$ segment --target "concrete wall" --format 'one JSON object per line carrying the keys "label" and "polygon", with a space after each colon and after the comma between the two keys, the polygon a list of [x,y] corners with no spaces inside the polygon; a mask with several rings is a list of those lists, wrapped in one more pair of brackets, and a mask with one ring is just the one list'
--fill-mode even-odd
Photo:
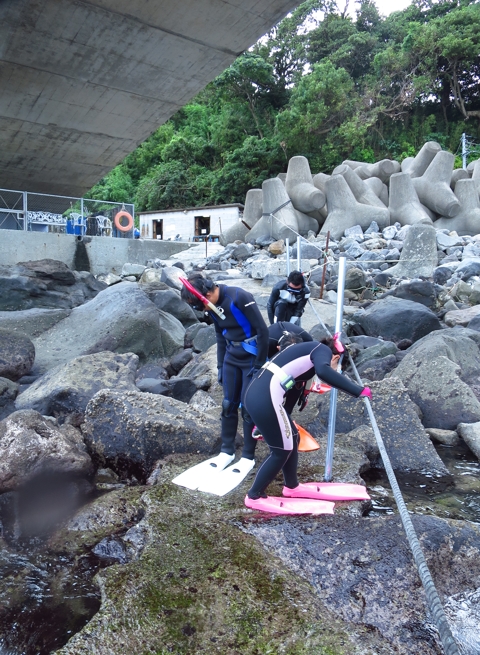
{"label": "concrete wall", "polygon": [[0,0],[0,187],[80,197],[181,107],[231,64],[233,60],[280,20],[300,0],[41,0]]}
{"label": "concrete wall", "polygon": [[136,239],[125,239],[102,237],[87,237],[79,238],[72,235],[34,233],[10,230],[0,230],[0,265],[10,265],[31,260],[52,259],[62,261],[74,270],[88,270],[94,275],[111,272],[120,273],[124,263],[136,263],[145,265],[149,259],[165,259],[196,244],[177,242]]}

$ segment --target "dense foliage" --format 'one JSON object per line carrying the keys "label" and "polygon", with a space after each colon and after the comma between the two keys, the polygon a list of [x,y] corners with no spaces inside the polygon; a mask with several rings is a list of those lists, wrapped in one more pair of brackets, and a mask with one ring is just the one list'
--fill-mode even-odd
{"label": "dense foliage", "polygon": [[[433,140],[457,154],[462,133],[467,133],[473,142],[480,142],[480,4],[478,0],[414,0],[407,9],[382,18],[373,0],[358,0],[355,20],[339,9],[334,0],[307,0],[187,104],[92,189],[89,197],[136,203],[137,210],[242,202],[248,189],[260,186],[265,179],[285,170],[290,156],[306,155],[314,172],[329,172],[344,159],[375,161],[386,157],[400,160],[416,153],[426,140]],[[469,159],[480,157],[479,150],[471,153]]]}

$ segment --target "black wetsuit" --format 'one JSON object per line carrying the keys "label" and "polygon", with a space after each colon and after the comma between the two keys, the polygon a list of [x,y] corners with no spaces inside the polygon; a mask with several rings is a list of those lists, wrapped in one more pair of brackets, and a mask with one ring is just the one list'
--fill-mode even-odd
{"label": "black wetsuit", "polygon": [[289,286],[287,281],[281,281],[274,286],[267,302],[267,312],[270,323],[273,324],[276,320],[290,322],[298,324],[303,313],[307,302],[310,297],[310,292],[309,288],[304,282],[303,287],[296,292],[289,290]]}
{"label": "black wetsuit", "polygon": [[[221,320],[212,312],[208,313],[214,320],[217,342],[217,366],[222,369],[222,380],[224,395],[222,407],[222,442],[221,451],[233,455],[235,451],[234,443],[238,425],[238,408],[243,399],[245,390],[252,378],[248,375],[255,367],[259,368],[266,362],[268,347],[268,329],[252,294],[240,288],[219,285],[219,299],[216,305],[224,310],[225,320]],[[252,438],[253,423],[242,405],[243,430],[244,442],[242,457],[253,459],[255,450],[256,440]]]}
{"label": "black wetsuit", "polygon": [[[277,348],[279,339],[283,336],[284,332],[295,334],[301,338],[305,342],[312,342],[313,338],[309,333],[298,325],[289,322],[279,321],[268,327],[269,336],[268,359],[271,359],[279,353]],[[299,399],[303,394],[307,380],[302,380],[297,382],[294,388],[287,393],[285,400],[284,406],[287,411],[290,415]]]}
{"label": "black wetsuit", "polygon": [[[279,377],[267,369],[262,369],[259,375],[254,378],[245,393],[244,402],[247,411],[270,448],[270,454],[260,467],[254,482],[247,495],[253,499],[260,497],[279,472],[283,471],[285,485],[290,488],[298,486],[297,472],[298,454],[298,434],[289,415],[283,404],[286,392],[281,385]],[[281,368],[283,373],[290,375],[297,381],[308,380],[316,373],[320,379],[331,386],[358,397],[364,388],[354,383],[330,367],[332,352],[327,346],[316,341],[291,345],[274,357],[272,361]]]}

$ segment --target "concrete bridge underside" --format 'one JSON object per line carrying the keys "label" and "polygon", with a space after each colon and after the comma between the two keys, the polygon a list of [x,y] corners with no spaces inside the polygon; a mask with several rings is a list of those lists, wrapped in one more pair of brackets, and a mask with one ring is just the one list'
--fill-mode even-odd
{"label": "concrete bridge underside", "polygon": [[297,4],[297,0],[0,0],[0,187],[64,195],[81,196],[217,75]]}

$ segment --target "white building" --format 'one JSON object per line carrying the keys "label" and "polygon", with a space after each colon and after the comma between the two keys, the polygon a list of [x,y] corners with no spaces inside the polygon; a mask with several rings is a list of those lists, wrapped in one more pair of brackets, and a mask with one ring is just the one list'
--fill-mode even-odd
{"label": "white building", "polygon": [[188,208],[180,210],[163,210],[138,212],[140,224],[140,238],[191,241],[218,240],[220,234],[242,219],[244,206],[238,203],[222,205]]}

